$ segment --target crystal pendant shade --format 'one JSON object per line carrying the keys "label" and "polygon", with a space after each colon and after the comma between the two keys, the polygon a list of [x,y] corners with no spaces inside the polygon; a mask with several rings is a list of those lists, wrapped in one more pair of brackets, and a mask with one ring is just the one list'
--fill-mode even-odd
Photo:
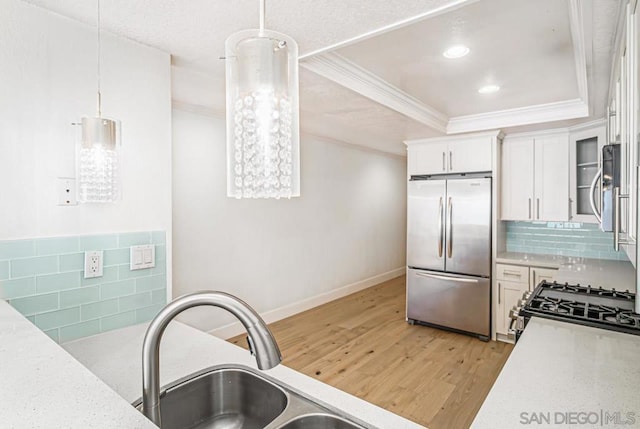
{"label": "crystal pendant shade", "polygon": [[117,125],[115,121],[99,117],[83,117],[82,122],[82,140],[79,146],[77,157],[78,161],[77,171],[78,183],[78,198],[81,203],[104,203],[113,202],[119,200],[118,177],[119,160],[117,138]]}
{"label": "crystal pendant shade", "polygon": [[238,198],[287,198],[300,196],[298,97],[298,50],[296,42],[288,36],[268,30],[245,30],[229,37],[225,43],[226,60],[227,180],[228,196]]}

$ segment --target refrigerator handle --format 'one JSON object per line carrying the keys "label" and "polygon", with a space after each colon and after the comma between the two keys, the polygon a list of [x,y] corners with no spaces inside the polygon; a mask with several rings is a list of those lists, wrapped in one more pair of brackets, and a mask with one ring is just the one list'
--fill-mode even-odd
{"label": "refrigerator handle", "polygon": [[443,252],[443,242],[444,238],[443,221],[443,215],[444,217],[443,208],[443,199],[441,196],[439,202],[438,226],[439,235],[438,240],[438,256],[442,258]]}
{"label": "refrigerator handle", "polygon": [[448,250],[448,258],[452,258],[453,242],[452,244],[453,239],[452,234],[452,199],[450,196],[448,200],[447,214],[448,218],[447,222],[447,226],[448,230],[447,229]]}
{"label": "refrigerator handle", "polygon": [[468,278],[450,277],[433,274],[430,274],[421,272],[417,272],[416,274],[417,276],[431,278],[440,280],[453,281],[467,283],[478,283],[479,281],[478,279],[472,278]]}

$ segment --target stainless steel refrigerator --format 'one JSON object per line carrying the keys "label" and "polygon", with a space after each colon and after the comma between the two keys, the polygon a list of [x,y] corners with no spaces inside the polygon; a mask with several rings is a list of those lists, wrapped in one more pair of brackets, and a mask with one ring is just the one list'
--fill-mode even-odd
{"label": "stainless steel refrigerator", "polygon": [[426,179],[413,178],[408,182],[407,291],[407,321],[412,324],[417,323],[435,326],[475,335],[484,340],[488,340],[490,336],[491,210],[491,177],[462,177]]}

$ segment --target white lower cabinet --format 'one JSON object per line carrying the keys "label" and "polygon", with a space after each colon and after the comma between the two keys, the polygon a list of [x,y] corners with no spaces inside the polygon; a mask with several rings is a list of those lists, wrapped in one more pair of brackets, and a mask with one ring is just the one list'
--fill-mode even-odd
{"label": "white lower cabinet", "polygon": [[500,340],[506,340],[511,320],[509,316],[510,311],[515,307],[525,292],[533,290],[542,280],[553,281],[558,269],[550,268],[542,268],[534,266],[530,266],[502,264],[496,264],[497,306],[495,317],[496,334]]}
{"label": "white lower cabinet", "polygon": [[540,282],[544,281],[553,282],[555,278],[557,271],[556,269],[541,268],[535,267],[530,267],[530,279],[529,283],[530,287],[530,290],[534,290]]}
{"label": "white lower cabinet", "polygon": [[498,311],[496,323],[496,333],[507,336],[510,323],[509,311],[516,305],[518,300],[521,299],[524,292],[528,291],[529,286],[528,282],[522,283],[502,280],[498,280]]}

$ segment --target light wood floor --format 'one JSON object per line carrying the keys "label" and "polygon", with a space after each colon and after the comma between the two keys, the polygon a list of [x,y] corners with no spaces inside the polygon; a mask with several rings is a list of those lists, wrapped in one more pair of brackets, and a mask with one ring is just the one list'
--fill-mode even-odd
{"label": "light wood floor", "polygon": [[[274,323],[270,326],[280,347],[285,365],[432,429],[468,428],[512,349],[511,345],[498,342],[485,343],[475,338],[422,326],[411,326],[405,322],[405,277],[400,277]],[[245,335],[228,340],[246,348]]]}

